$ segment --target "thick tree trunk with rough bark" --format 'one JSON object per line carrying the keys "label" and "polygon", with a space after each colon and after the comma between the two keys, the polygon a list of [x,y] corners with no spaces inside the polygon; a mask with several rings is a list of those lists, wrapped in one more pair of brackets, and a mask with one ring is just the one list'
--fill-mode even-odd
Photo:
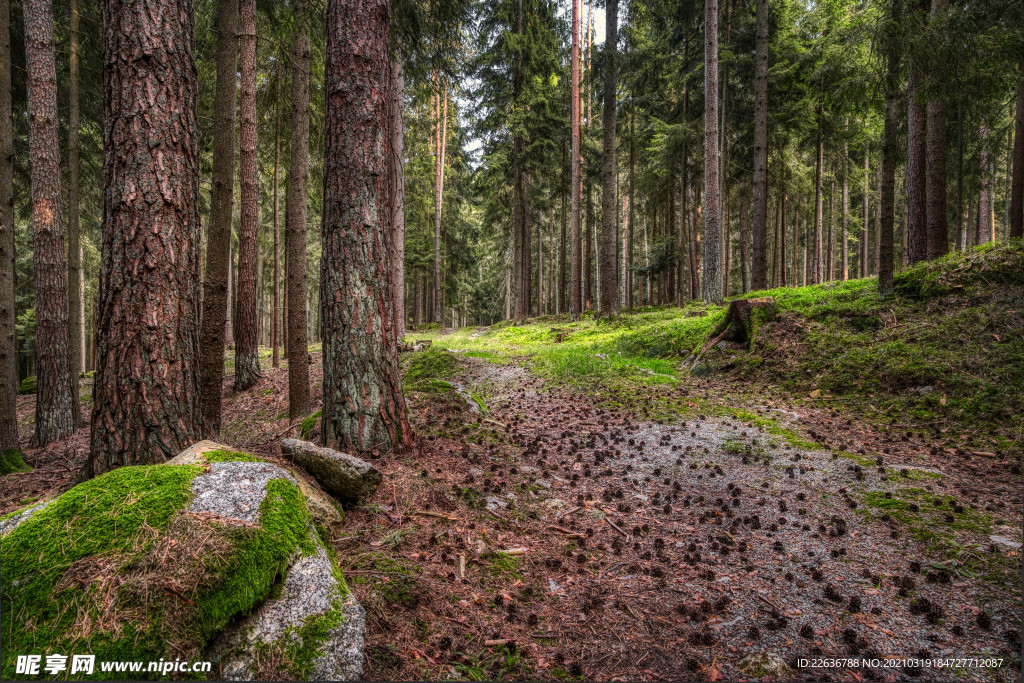
{"label": "thick tree trunk with rough bark", "polygon": [[718,43],[717,35],[718,23],[718,0],[705,0],[705,93],[709,94],[705,98],[704,213],[702,297],[706,303],[721,303],[723,299],[720,251],[719,160],[718,135]]}
{"label": "thick tree trunk with rough bark", "polygon": [[23,3],[26,71],[27,75],[27,114],[31,176],[31,206],[33,233],[33,259],[36,299],[36,341],[37,377],[35,443],[41,447],[74,433],[76,425],[73,399],[68,320],[68,278],[64,231],[61,213],[61,191],[55,51],[51,0],[29,0]]}
{"label": "thick tree trunk with rough bark", "polygon": [[760,290],[767,286],[766,271],[767,229],[767,107],[769,30],[768,21],[768,0],[757,0],[756,17],[755,88],[753,186],[753,216],[751,270],[751,289]]}
{"label": "thick tree trunk with rough bark", "polygon": [[1009,232],[1010,238],[1017,238],[1024,237],[1024,59],[1018,67],[1018,90],[1016,102],[1014,136],[1013,160],[1011,186],[1010,228]]}
{"label": "thick tree trunk with rough bark", "polygon": [[210,212],[207,235],[205,276],[203,285],[201,342],[201,407],[204,435],[214,437],[219,434],[221,421],[221,398],[224,368],[224,352],[230,321],[230,270],[234,174],[234,143],[238,40],[238,0],[218,0],[217,21],[216,91],[214,97],[214,120]]}
{"label": "thick tree trunk with rough bark", "polygon": [[391,222],[392,227],[391,278],[394,308],[394,330],[396,339],[401,339],[405,334],[406,323],[404,261],[405,222],[404,217],[404,127],[403,111],[405,86],[404,67],[404,57],[398,49],[391,57],[389,92],[390,131],[391,155],[389,165]]}
{"label": "thick tree trunk with rough bark", "polygon": [[892,295],[894,290],[893,279],[894,272],[893,241],[896,155],[897,141],[900,56],[901,48],[898,31],[901,0],[890,0],[889,34],[885,50],[886,70],[884,83],[885,107],[880,178],[880,195],[879,199],[880,215],[878,234],[878,295],[883,299]]}
{"label": "thick tree trunk with rough bark", "polygon": [[[926,209],[927,259],[934,259],[942,256],[948,252],[949,244],[947,224],[947,172],[946,153],[947,147],[945,101],[945,93],[941,91],[932,96],[927,105],[927,154]],[[941,21],[948,8],[948,0],[931,0],[931,22]]]}
{"label": "thick tree trunk with rough bark", "polygon": [[570,298],[569,317],[572,322],[578,320],[582,309],[581,290],[582,263],[581,246],[581,193],[580,118],[580,0],[573,0],[571,26],[572,36],[571,59],[571,162],[572,166],[571,179],[571,256],[570,279]]}
{"label": "thick tree trunk with rough bark", "polygon": [[198,84],[194,46],[194,8],[191,0],[105,0],[103,10],[104,124],[104,215],[99,307],[99,327],[90,459],[85,472],[93,476],[122,465],[158,463],[177,454],[200,437],[202,422],[199,400],[199,133],[197,121]]}
{"label": "thick tree trunk with rough bark", "polygon": [[606,25],[603,133],[602,184],[601,271],[600,311],[602,315],[610,316],[618,312],[616,273],[616,223],[617,189],[616,141],[617,51],[618,0],[608,0],[606,6]]}
{"label": "thick tree trunk with rough bark", "polygon": [[308,185],[309,129],[309,71],[310,61],[309,16],[306,0],[295,0],[296,28],[292,59],[292,131],[290,155],[289,182],[286,200],[286,280],[289,377],[289,414],[292,421],[310,414],[310,401],[306,293],[306,220]]}
{"label": "thick tree trunk with rough bark", "polygon": [[325,73],[325,180],[320,299],[324,357],[324,397],[322,427],[324,445],[362,452],[401,449],[412,444],[399,371],[397,341],[392,328],[394,317],[389,281],[391,227],[388,196],[389,130],[388,90],[389,12],[387,0],[329,0],[327,12],[327,53]]}
{"label": "thick tree trunk with rough bark", "polygon": [[79,35],[80,17],[78,0],[71,0],[70,7],[69,66],[69,98],[67,144],[68,153],[67,166],[68,170],[67,199],[68,216],[67,221],[68,296],[70,346],[70,368],[73,410],[76,424],[81,422],[80,409],[80,373],[84,372],[83,361],[84,324],[82,291],[83,287],[82,252],[79,212],[80,180],[80,70]]}
{"label": "thick tree trunk with rough bark", "polygon": [[19,449],[19,442],[16,409],[17,385],[17,364],[15,330],[14,263],[15,242],[14,236],[13,185],[13,141],[11,87],[10,3],[0,2],[0,454]]}
{"label": "thick tree trunk with rough bark", "polygon": [[256,0],[240,0],[240,45],[241,49],[239,125],[240,152],[239,159],[240,213],[238,266],[236,355],[234,388],[237,392],[249,389],[258,382],[260,375],[258,336],[258,239],[259,223],[256,99]]}
{"label": "thick tree trunk with rough bark", "polygon": [[[922,88],[924,78],[920,67],[911,58],[908,70],[908,130],[907,191],[907,230],[908,258],[910,263],[916,263],[927,258],[927,230],[926,197],[927,167],[926,147],[927,131],[925,106],[918,91]],[[912,12],[917,13],[923,10],[923,0],[913,0]]]}

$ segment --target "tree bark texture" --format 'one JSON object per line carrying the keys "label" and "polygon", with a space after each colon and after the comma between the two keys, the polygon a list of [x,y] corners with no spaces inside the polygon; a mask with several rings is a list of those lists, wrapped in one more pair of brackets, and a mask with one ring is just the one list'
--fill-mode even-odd
{"label": "tree bark texture", "polygon": [[279,353],[281,324],[280,271],[280,243],[279,198],[280,157],[281,97],[282,65],[280,58],[277,63],[275,113],[275,152],[273,176],[273,307],[271,327],[272,364],[275,368],[279,366]]}
{"label": "tree bark texture", "polygon": [[191,0],[104,0],[103,7],[104,123],[104,213],[101,275],[99,293],[99,326],[90,458],[86,473],[96,475],[122,465],[160,463],[199,439],[202,423],[199,400],[199,132],[197,122],[198,80],[196,70],[194,34],[194,7]]}
{"label": "tree bark texture", "polygon": [[443,310],[441,294],[441,234],[446,153],[448,101],[447,81],[437,93],[440,99],[437,122],[438,141],[435,151],[435,198],[434,233],[434,321],[443,326]]}
{"label": "tree bark texture", "polygon": [[753,214],[751,268],[751,290],[759,290],[766,288],[767,211],[767,109],[769,28],[768,24],[769,16],[768,0],[757,0],[756,13],[755,90],[753,184]]}
{"label": "tree bark texture", "polygon": [[571,108],[571,234],[570,297],[569,317],[571,322],[578,320],[582,309],[581,279],[582,275],[581,234],[581,201],[580,112],[580,0],[573,0],[571,26],[572,35],[571,58],[571,91],[570,96]]}
{"label": "tree bark texture", "polygon": [[878,234],[878,294],[883,299],[892,295],[894,290],[893,279],[894,271],[893,240],[898,106],[899,89],[900,53],[901,48],[898,30],[901,0],[891,0],[887,45],[885,49],[886,57],[886,71],[884,83],[885,104],[879,198],[880,214]]}
{"label": "tree bark texture", "polygon": [[[908,137],[907,184],[907,238],[909,263],[916,263],[927,258],[927,243],[926,184],[928,172],[926,151],[927,131],[925,106],[918,91],[923,84],[923,74],[912,57],[908,70]],[[917,0],[912,8],[916,11],[921,9],[923,3]]]}
{"label": "tree bark texture", "polygon": [[80,373],[84,371],[83,360],[84,321],[82,293],[83,283],[81,237],[79,213],[80,181],[80,44],[79,35],[80,17],[78,0],[70,0],[69,65],[69,98],[67,140],[68,157],[67,161],[68,183],[66,190],[68,211],[67,226],[68,294],[70,346],[70,368],[73,412],[76,425],[80,420]]}
{"label": "tree bark texture", "polygon": [[600,312],[607,317],[618,312],[616,277],[616,241],[617,223],[616,219],[617,191],[616,143],[617,51],[618,0],[608,0],[606,4],[605,80],[604,89],[602,181],[601,271]]}
{"label": "tree bark texture", "polygon": [[823,281],[823,198],[822,193],[823,171],[823,119],[822,104],[819,98],[817,110],[817,132],[815,172],[815,209],[812,257],[810,284],[817,284]]}
{"label": "tree bark texture", "polygon": [[[927,132],[927,157],[926,202],[927,259],[932,260],[948,253],[949,243],[947,223],[947,166],[946,153],[947,147],[945,101],[945,94],[941,89],[928,101],[926,114]],[[948,9],[948,0],[931,0],[931,19],[933,23],[942,19]]]}
{"label": "tree bark texture", "polygon": [[237,299],[237,327],[234,389],[239,392],[249,389],[259,381],[260,373],[258,334],[258,244],[259,216],[256,101],[256,0],[240,0],[240,49],[241,53],[240,76],[239,135],[240,143],[239,166],[240,210]]}
{"label": "tree bark texture", "polygon": [[705,99],[704,214],[702,297],[706,303],[721,303],[723,299],[720,248],[721,237],[720,232],[718,120],[718,43],[717,39],[718,19],[718,0],[705,0],[705,91],[708,95]]}
{"label": "tree bark texture", "polygon": [[327,52],[325,78],[326,111],[325,126],[325,195],[322,231],[321,290],[320,300],[324,355],[324,398],[322,428],[324,444],[362,452],[403,448],[412,444],[399,371],[397,341],[392,328],[394,315],[389,284],[391,226],[388,196],[389,130],[388,90],[389,84],[389,10],[387,0],[329,0],[327,15]]}
{"label": "tree bark texture", "polygon": [[394,306],[394,332],[397,339],[401,339],[405,334],[406,325],[404,261],[405,222],[404,209],[404,127],[403,112],[405,87],[404,56],[397,49],[391,59],[389,94],[391,156],[389,166],[392,237],[391,270],[391,278]]}
{"label": "tree bark texture", "polygon": [[10,7],[10,3],[0,3],[0,453],[18,449],[19,443],[16,404],[18,375],[15,330],[14,261],[15,251],[13,197],[13,165],[14,161],[11,90]]}
{"label": "tree bark texture", "polygon": [[68,321],[68,278],[64,229],[61,213],[61,189],[55,51],[51,0],[29,0],[23,3],[26,69],[27,73],[27,114],[31,176],[31,211],[33,231],[33,258],[36,300],[36,342],[37,376],[35,444],[43,446],[72,434],[76,425],[72,392],[70,345]]}
{"label": "tree bark texture", "polygon": [[1011,186],[1010,228],[1009,232],[1010,238],[1017,238],[1024,237],[1024,59],[1018,67],[1018,89],[1015,113],[1013,160]]}
{"label": "tree bark texture", "polygon": [[216,79],[210,209],[206,249],[206,263],[203,287],[201,334],[201,407],[204,435],[215,438],[220,432],[221,420],[221,400],[224,369],[224,351],[229,330],[230,312],[229,308],[231,271],[230,266],[234,176],[234,143],[239,3],[235,0],[217,0],[217,32]]}
{"label": "tree bark texture", "polygon": [[978,207],[975,225],[975,246],[987,243],[990,238],[990,230],[992,195],[991,187],[992,181],[989,167],[988,128],[985,124],[982,124],[979,131],[979,180]]}
{"label": "tree bark texture", "polygon": [[290,153],[289,184],[286,199],[286,242],[287,351],[289,366],[289,413],[292,420],[307,416],[310,412],[310,402],[306,292],[306,218],[308,189],[309,123],[309,74],[310,62],[309,15],[306,0],[295,0],[296,26],[292,59],[292,133]]}

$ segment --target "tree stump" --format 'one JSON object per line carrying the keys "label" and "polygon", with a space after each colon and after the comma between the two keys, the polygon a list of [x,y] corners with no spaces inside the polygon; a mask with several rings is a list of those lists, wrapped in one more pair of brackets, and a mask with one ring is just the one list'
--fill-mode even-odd
{"label": "tree stump", "polygon": [[723,340],[741,343],[750,342],[750,337],[753,330],[752,319],[755,311],[760,310],[764,311],[770,319],[774,319],[777,312],[773,297],[764,297],[760,298],[742,299],[730,302],[726,318],[726,328],[727,334]]}

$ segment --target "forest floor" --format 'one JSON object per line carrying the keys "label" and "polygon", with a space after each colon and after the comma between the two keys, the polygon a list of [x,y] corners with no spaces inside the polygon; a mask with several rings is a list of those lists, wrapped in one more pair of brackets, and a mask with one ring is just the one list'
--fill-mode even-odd
{"label": "forest floor", "polygon": [[[1020,680],[1022,485],[1016,404],[1004,415],[973,416],[964,406],[983,395],[988,414],[1014,399],[993,390],[991,355],[964,366],[977,381],[967,392],[937,381],[935,390],[895,392],[889,385],[845,394],[819,370],[804,374],[805,388],[772,379],[742,349],[713,349],[693,372],[680,371],[680,353],[639,353],[626,334],[693,323],[693,329],[671,335],[685,349],[708,337],[711,313],[674,310],[622,316],[614,334],[595,321],[540,320],[519,328],[504,326],[411,334],[433,345],[403,358],[406,392],[417,444],[410,452],[373,459],[386,477],[375,495],[348,510],[345,525],[333,541],[349,584],[367,610],[367,680],[780,680]],[[290,424],[287,419],[287,369],[266,367],[260,384],[243,394],[232,393],[226,378],[223,442],[276,458],[284,434],[318,438],[317,423]],[[0,478],[0,512],[69,486],[86,453],[87,429],[57,446],[24,453],[35,471]],[[781,356],[792,369],[807,361],[793,348],[821,342],[796,333],[811,320],[784,312],[770,336],[770,355]],[[914,311],[895,303],[870,338],[884,346],[891,335],[928,337]],[[982,331],[995,321],[995,336],[1021,335],[1021,315],[1006,306],[981,316]],[[312,348],[311,381],[317,406],[322,378],[319,349]],[[24,433],[31,429],[33,396],[18,397]],[[984,354],[1020,354],[999,339],[985,341]],[[972,302],[972,310],[1008,295],[1001,289]],[[782,671],[757,655],[772,655],[794,670]],[[886,353],[891,375],[904,366],[894,353]],[[948,354],[980,352],[947,342]],[[877,659],[859,667],[848,658]]]}

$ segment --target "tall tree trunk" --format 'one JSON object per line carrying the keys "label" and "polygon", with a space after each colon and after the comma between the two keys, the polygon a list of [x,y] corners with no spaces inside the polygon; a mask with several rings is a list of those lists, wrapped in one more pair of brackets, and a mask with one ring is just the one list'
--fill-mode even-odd
{"label": "tall tree trunk", "polygon": [[863,224],[860,232],[859,257],[859,269],[858,273],[860,278],[864,278],[869,275],[868,262],[868,247],[869,245],[868,234],[870,211],[870,202],[869,187],[870,181],[869,148],[865,143],[864,158],[863,208]]}
{"label": "tall tree trunk", "polygon": [[767,194],[767,115],[768,111],[767,96],[768,81],[769,19],[768,0],[757,0],[756,17],[754,153],[753,170],[753,218],[751,284],[752,290],[760,290],[766,288]]}
{"label": "tall tree trunk", "polygon": [[28,0],[23,3],[26,71],[27,75],[27,113],[31,178],[31,200],[33,235],[33,263],[35,276],[37,381],[35,441],[40,447],[70,435],[76,428],[72,390],[70,343],[68,321],[68,276],[61,208],[60,164],[53,13],[50,0]]}
{"label": "tall tree trunk", "polygon": [[391,277],[394,305],[394,329],[397,340],[405,336],[407,314],[406,314],[404,293],[405,285],[404,262],[405,258],[404,173],[404,122],[403,113],[405,88],[404,55],[400,49],[396,49],[391,59],[389,94],[391,153],[389,168],[392,232]]}
{"label": "tall tree trunk", "polygon": [[309,13],[306,0],[296,0],[294,7],[296,23],[292,60],[292,103],[289,181],[286,199],[286,225],[285,246],[287,262],[286,274],[287,320],[288,336],[287,353],[289,365],[289,413],[291,421],[304,417],[311,413],[310,400],[306,297],[307,284],[306,251],[309,137],[309,70],[310,64]]}
{"label": "tall tree trunk", "polygon": [[[910,263],[916,263],[927,258],[927,234],[926,180],[928,175],[926,149],[927,130],[925,106],[921,100],[920,90],[923,85],[923,74],[915,59],[911,58],[908,70],[908,137],[907,184],[907,257]],[[923,0],[912,0],[911,11],[916,14],[923,11],[924,4]]]}
{"label": "tall tree trunk", "polygon": [[280,322],[281,311],[280,290],[280,241],[279,206],[280,143],[282,62],[279,52],[276,76],[275,121],[275,154],[273,175],[273,309],[271,327],[272,367],[279,368]]}
{"label": "tall tree trunk", "polygon": [[718,105],[718,0],[705,0],[705,96],[704,214],[702,298],[707,303],[720,304],[723,300],[720,249],[721,244],[719,190]]}
{"label": "tall tree trunk", "polygon": [[19,449],[18,427],[16,409],[18,370],[15,331],[15,298],[14,294],[15,276],[14,260],[15,254],[13,198],[13,161],[14,163],[11,88],[10,2],[0,2],[0,454]]}
{"label": "tall tree trunk", "polygon": [[962,105],[958,102],[957,119],[957,146],[956,213],[955,236],[957,244],[958,250],[964,250],[966,242],[965,237],[966,228],[963,224],[963,130]]}
{"label": "tall tree trunk", "polygon": [[794,211],[793,240],[792,257],[791,265],[792,273],[792,282],[794,287],[799,286],[799,256],[800,252],[799,245],[799,226],[800,216],[799,203],[797,202]]}
{"label": "tall tree trunk", "polygon": [[982,124],[979,131],[980,142],[979,147],[979,180],[978,207],[975,225],[975,246],[989,242],[990,232],[989,227],[992,213],[991,204],[991,176],[989,170],[988,128]]}
{"label": "tall tree trunk", "polygon": [[[509,295],[512,299],[514,325],[520,325],[525,322],[528,312],[524,307],[524,299],[523,294],[525,286],[524,269],[524,235],[523,226],[525,207],[523,192],[522,164],[523,144],[523,135],[522,126],[515,126],[512,133],[513,153],[512,164],[513,186],[512,222],[513,244],[513,260],[512,289]],[[520,106],[523,88],[523,52],[521,46],[516,52],[513,80],[513,100],[516,107]],[[516,35],[521,37],[523,32],[524,9],[523,4],[524,0],[518,0],[516,7]]]}
{"label": "tall tree trunk", "polygon": [[[949,248],[949,241],[947,225],[947,171],[946,154],[947,148],[945,102],[945,93],[940,91],[932,96],[927,105],[927,158],[926,207],[927,259],[934,259],[945,255]],[[948,0],[931,0],[931,23],[940,22],[946,13],[948,6]]]}
{"label": "tall tree trunk", "polygon": [[1024,59],[1018,67],[1018,87],[1015,116],[1013,159],[1011,189],[1010,227],[1009,232],[1010,239],[1024,237]]}
{"label": "tall tree trunk", "polygon": [[591,310],[592,306],[593,282],[593,257],[592,253],[593,219],[593,209],[591,192],[592,186],[588,181],[586,188],[585,207],[586,226],[583,244],[584,248],[584,265],[583,269],[584,277],[584,310]]}
{"label": "tall tree trunk", "polygon": [[258,334],[258,246],[259,212],[257,176],[258,171],[256,117],[256,0],[240,0],[240,84],[239,131],[240,145],[239,164],[240,210],[237,303],[237,327],[234,390],[243,391],[255,385],[260,377]]}
{"label": "tall tree trunk", "polygon": [[842,198],[841,231],[841,277],[844,282],[849,279],[849,256],[848,227],[850,203],[849,182],[849,152],[848,143],[844,138],[842,164]]}
{"label": "tall tree trunk", "polygon": [[779,279],[778,286],[785,286],[788,280],[786,267],[787,263],[786,258],[786,231],[785,227],[786,215],[786,203],[787,197],[784,186],[780,192],[780,219],[778,235],[779,269]]}
{"label": "tall tree trunk", "polygon": [[[728,120],[729,68],[722,69],[721,79],[722,87],[720,131],[720,218],[722,273],[722,290],[723,298],[729,295],[730,271],[732,249],[730,203],[730,186],[728,180]],[[725,0],[725,42],[727,46],[731,43],[731,1]]]}
{"label": "tall tree trunk", "polygon": [[[103,0],[104,135],[104,214],[99,302],[99,328],[90,455],[85,474],[91,477],[122,465],[160,463],[199,439],[202,427],[199,397],[199,131],[197,121],[198,84],[194,46],[194,14],[191,0],[148,0],[144,6],[137,0]],[[136,188],[163,187],[160,193],[147,193],[146,201],[139,201]]]}
{"label": "tall tree trunk", "polygon": [[440,102],[438,108],[439,117],[437,122],[438,130],[438,141],[435,151],[435,204],[434,227],[434,321],[443,326],[443,317],[441,293],[441,227],[442,219],[447,129],[448,99],[447,81],[439,92]]}
{"label": "tall tree trunk", "polygon": [[834,240],[835,212],[834,201],[836,193],[836,186],[833,173],[833,179],[830,184],[829,205],[829,217],[827,233],[824,243],[826,246],[825,258],[826,268],[826,276],[825,281],[834,281]]}
{"label": "tall tree trunk", "polygon": [[391,227],[388,197],[389,115],[388,103],[389,13],[388,0],[329,0],[327,11],[327,53],[325,69],[325,182],[320,293],[324,367],[322,432],[324,444],[362,452],[401,449],[412,444],[412,435],[406,415],[398,361],[397,340],[392,329],[394,317],[389,281]]}
{"label": "tall tree trunk", "polygon": [[79,208],[80,181],[80,79],[79,28],[80,20],[78,0],[71,0],[70,7],[69,66],[69,104],[67,142],[68,153],[67,222],[68,294],[70,344],[70,370],[73,408],[76,424],[81,423],[80,408],[80,373],[84,372],[83,361],[84,324],[82,291],[84,282],[82,264],[82,255]]}
{"label": "tall tree trunk", "polygon": [[237,36],[239,6],[237,0],[217,0],[217,15],[216,89],[214,99],[214,119],[210,211],[206,248],[206,263],[203,287],[200,358],[201,362],[201,407],[204,435],[215,438],[221,431],[221,398],[224,368],[224,349],[230,333],[231,245],[234,175],[234,143],[238,40]]}
{"label": "tall tree trunk", "polygon": [[691,299],[697,299],[699,295],[700,285],[700,270],[701,236],[700,230],[702,210],[701,197],[702,183],[695,183],[694,188],[695,199],[694,204],[692,238],[690,253],[691,277]]}
{"label": "tall tree trunk", "polygon": [[570,302],[569,316],[571,321],[578,321],[581,311],[581,268],[581,200],[580,113],[580,0],[573,0],[572,7],[571,86],[571,162],[572,166],[571,177],[571,237]]}
{"label": "tall tree trunk", "polygon": [[823,205],[822,189],[823,173],[823,107],[820,94],[816,112],[817,122],[815,176],[815,210],[812,260],[810,284],[817,284],[822,281],[823,273]]}
{"label": "tall tree trunk", "polygon": [[880,298],[885,299],[892,295],[894,290],[893,279],[894,272],[893,239],[897,134],[900,58],[901,43],[899,33],[901,0],[890,0],[889,34],[885,49],[886,61],[886,71],[884,83],[885,105],[882,158],[880,177],[880,224],[877,237],[878,243],[878,291]]}
{"label": "tall tree trunk", "polygon": [[624,256],[624,277],[626,281],[626,308],[631,311],[634,306],[634,288],[632,262],[634,249],[635,183],[635,103],[631,111],[630,122],[629,175],[629,187],[628,198],[629,204],[627,222],[627,246]]}
{"label": "tall tree trunk", "polygon": [[616,136],[617,54],[618,0],[607,0],[606,7],[605,77],[604,88],[602,185],[601,275],[602,273],[600,313],[608,317],[618,312],[616,277],[616,234],[617,228],[616,213],[617,199]]}
{"label": "tall tree trunk", "polygon": [[528,318],[532,313],[532,255],[531,222],[532,211],[530,190],[531,186],[529,168],[522,170],[523,193],[522,237],[523,247],[523,257],[522,264],[523,286],[521,290],[523,299],[523,310]]}
{"label": "tall tree trunk", "polygon": [[[688,190],[687,181],[689,160],[688,155],[688,141],[684,139],[681,163],[680,184],[680,203],[678,240],[679,267],[678,271],[677,304],[681,309],[685,304],[688,293],[689,282],[684,279],[684,263],[688,263],[689,243],[687,224],[687,198]],[[684,82],[683,101],[683,121],[687,123],[688,98],[688,83]],[[688,38],[683,53],[688,55]]]}
{"label": "tall tree trunk", "polygon": [[558,306],[557,310],[558,314],[565,314],[568,308],[566,303],[567,285],[566,277],[567,273],[566,258],[567,245],[566,182],[566,145],[563,138],[562,149],[561,188],[561,217],[559,259],[559,275]]}

